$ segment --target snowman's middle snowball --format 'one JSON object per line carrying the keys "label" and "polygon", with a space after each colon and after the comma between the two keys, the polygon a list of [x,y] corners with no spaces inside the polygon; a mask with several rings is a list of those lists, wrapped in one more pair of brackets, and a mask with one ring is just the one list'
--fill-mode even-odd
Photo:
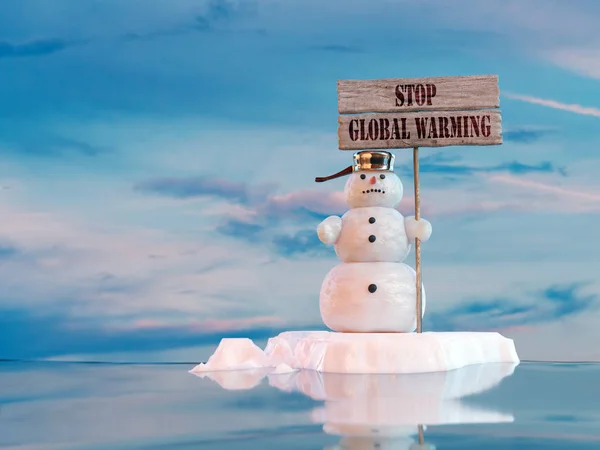
{"label": "snowman's middle snowball", "polygon": [[405,231],[405,220],[401,213],[392,208],[382,207],[362,207],[348,210],[342,217],[342,223],[340,235],[335,245],[336,254],[342,262],[403,262],[409,253],[411,246]]}
{"label": "snowman's middle snowball", "polygon": [[[320,294],[320,310],[323,321],[331,330],[339,332],[413,332],[416,328],[416,275],[414,270],[404,263],[384,262],[357,262],[338,264],[328,273],[323,282]],[[424,287],[422,293],[422,313],[425,313],[426,299]]]}

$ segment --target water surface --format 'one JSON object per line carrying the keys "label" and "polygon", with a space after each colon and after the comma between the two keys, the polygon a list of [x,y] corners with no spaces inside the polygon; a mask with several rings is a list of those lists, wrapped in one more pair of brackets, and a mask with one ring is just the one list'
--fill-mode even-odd
{"label": "water surface", "polygon": [[495,371],[475,369],[461,373],[441,376],[323,376],[312,373],[298,373],[260,378],[258,373],[218,374],[203,379],[187,372],[193,366],[184,364],[162,365],[96,364],[56,362],[0,362],[0,448],[18,450],[67,449],[261,449],[408,449],[416,439],[417,424],[426,423],[425,440],[440,449],[600,449],[600,364],[556,364],[524,363],[514,369],[502,368]]}

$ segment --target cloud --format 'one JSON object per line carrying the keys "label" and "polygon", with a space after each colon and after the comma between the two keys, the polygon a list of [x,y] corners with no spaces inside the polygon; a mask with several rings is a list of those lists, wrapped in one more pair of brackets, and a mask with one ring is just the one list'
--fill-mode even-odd
{"label": "cloud", "polygon": [[[238,293],[259,288],[249,272],[237,274],[234,286],[229,281],[229,277],[238,270],[238,266],[256,262],[256,256],[250,254],[243,244],[232,245],[212,242],[210,237],[188,240],[155,230],[138,227],[132,229],[64,219],[57,214],[24,212],[0,203],[0,214],[4,219],[0,224],[0,241],[10,242],[10,248],[17,248],[25,257],[3,259],[0,281],[3,287],[2,301],[5,305],[26,305],[43,310],[48,304],[72,302],[66,312],[75,317],[95,316],[118,322],[132,316],[152,317],[156,313],[173,321],[186,314],[217,318],[230,315],[235,310],[248,315],[247,307],[232,306]],[[184,295],[181,291],[196,291],[194,296]],[[229,299],[214,300],[216,295],[229,296]]]}
{"label": "cloud", "polygon": [[227,0],[210,0],[204,3],[207,5],[204,12],[194,15],[191,20],[187,20],[167,28],[144,32],[128,32],[124,33],[120,36],[120,40],[124,42],[139,41],[146,41],[159,38],[180,36],[195,32],[206,32],[215,31],[217,26],[223,24],[228,24],[238,18],[254,14],[256,10],[256,4],[252,1],[238,1],[234,2]]}
{"label": "cloud", "polygon": [[[453,156],[448,156],[443,152],[420,157],[419,168],[420,172],[425,173],[432,173],[457,176],[468,176],[480,173],[488,174],[499,172],[504,172],[521,175],[531,173],[559,173],[563,175],[567,172],[562,168],[556,168],[550,161],[543,161],[535,165],[527,164],[516,161],[507,162],[499,164],[481,166],[459,163],[460,158]],[[401,170],[407,175],[412,176],[412,168],[404,165]]]}
{"label": "cloud", "polygon": [[342,192],[321,191],[316,189],[302,190],[281,194],[277,192],[278,186],[270,184],[253,185],[242,182],[234,182],[220,178],[202,177],[188,177],[184,178],[157,178],[138,183],[132,188],[136,191],[179,199],[211,197],[229,201],[232,205],[221,206],[215,205],[204,213],[215,213],[232,219],[235,228],[235,222],[252,222],[261,221],[277,224],[282,220],[321,220],[332,214],[342,214],[348,209]]}
{"label": "cloud", "polygon": [[[233,217],[226,211],[223,215],[223,222],[216,228],[220,233],[250,242],[270,245],[277,254],[286,257],[294,257],[305,255],[314,257],[323,256],[334,256],[333,250],[323,245],[319,240],[316,233],[316,227],[319,222],[329,215],[336,214],[342,214],[347,208],[343,199],[343,193],[324,193],[316,191],[300,191],[293,193],[269,196],[263,201],[251,205],[252,213],[243,218]],[[294,229],[286,230],[291,222]]]}
{"label": "cloud", "polygon": [[[342,193],[331,193],[308,190],[285,194],[267,194],[271,190],[275,191],[275,186],[258,185],[254,186],[247,183],[235,182],[216,178],[200,177],[160,178],[138,183],[133,190],[175,198],[193,198],[212,197],[224,200],[231,204],[220,206],[214,206],[205,211],[206,214],[215,214],[220,218],[215,230],[221,234],[257,244],[270,244],[279,255],[291,257],[303,254],[319,255],[330,254],[317,239],[315,228],[319,221],[332,214],[342,214],[346,209]],[[285,225],[291,223],[302,228],[310,225],[309,229],[285,231]]]}
{"label": "cloud", "polygon": [[577,114],[596,117],[600,117],[600,108],[592,107],[588,107],[576,104],[567,104],[552,100],[530,96],[517,94],[505,93],[504,96],[508,98],[525,102],[560,110],[571,112]]}
{"label": "cloud", "polygon": [[60,39],[41,39],[19,44],[14,44],[4,41],[0,42],[0,59],[5,58],[13,58],[33,56],[43,56],[52,54],[64,50],[73,45],[73,43]]}
{"label": "cloud", "polygon": [[[200,333],[197,328],[225,329],[241,322],[253,330],[244,320],[255,320],[259,317],[277,317],[317,324],[318,308],[318,287],[332,262],[324,259],[294,260],[274,257],[265,242],[273,242],[280,252],[295,257],[311,246],[309,228],[292,220],[291,227],[278,227],[263,221],[257,224],[266,228],[251,253],[245,243],[250,240],[240,239],[233,244],[215,239],[214,235],[198,236],[188,239],[138,227],[134,229],[99,230],[96,224],[84,223],[77,226],[56,220],[56,215],[10,212],[0,205],[0,213],[5,219],[0,225],[0,239],[10,239],[10,246],[27,251],[33,258],[22,261],[3,261],[0,280],[3,289],[1,303],[13,322],[26,323],[30,316],[42,323],[31,325],[42,331],[43,320],[61,324],[60,329],[47,332],[66,337],[48,350],[35,341],[37,355],[50,353],[64,345],[70,353],[91,353],[88,349],[97,346],[99,352],[127,351],[137,345],[142,349],[167,348],[161,339],[172,338],[173,346],[188,346]],[[307,194],[286,197],[287,202],[278,202],[278,210],[285,214],[287,203],[297,208],[314,197]],[[13,310],[27,306],[28,317],[23,318]],[[64,328],[71,332],[75,326],[77,333],[64,334]],[[197,322],[189,321],[190,317],[203,318]],[[15,340],[23,349],[28,344]],[[262,328],[278,328],[270,323]],[[81,339],[81,344],[68,344]],[[322,251],[334,252],[323,246]],[[566,270],[558,263],[559,271]],[[448,198],[456,196],[450,191]],[[88,336],[86,330],[95,331]],[[310,228],[313,234],[315,222]],[[287,241],[280,236],[291,237]]]}
{"label": "cloud", "polygon": [[171,323],[155,320],[134,320],[126,326],[111,326],[109,322],[92,319],[73,318],[66,309],[70,305],[56,304],[49,308],[31,310],[23,308],[0,308],[0,327],[3,337],[0,341],[0,359],[34,359],[73,354],[90,354],[134,351],[138,352],[166,350],[209,344],[217,344],[223,337],[249,337],[253,339],[264,339],[284,331],[284,321],[276,317],[260,316],[237,319],[219,320],[209,319],[204,321],[190,320],[178,323]]}
{"label": "cloud", "polygon": [[[306,302],[318,289],[322,274],[327,272],[327,262],[299,261],[295,263],[277,257],[263,240],[251,245],[248,238],[221,239],[214,232],[174,234],[156,229],[140,227],[127,228],[122,225],[77,220],[71,216],[67,219],[58,214],[24,212],[0,202],[0,239],[6,255],[0,262],[0,304],[10,322],[38,319],[44,324],[62,323],[71,328],[78,326],[101,333],[130,329],[136,324],[160,323],[169,335],[169,328],[194,328],[194,336],[199,326],[204,331],[233,327],[241,323],[251,328],[248,321],[263,317],[284,318],[295,324],[313,320],[319,308],[308,307]],[[6,341],[5,349],[18,342],[21,350],[28,345],[15,338],[14,342]],[[294,271],[302,273],[303,277],[287,278]],[[283,230],[273,236],[285,235],[288,230]],[[21,252],[15,258],[12,248]],[[60,330],[52,329],[47,332],[58,334]],[[72,334],[63,343],[76,338]],[[91,334],[92,340],[101,338]]]}
{"label": "cloud", "polygon": [[217,231],[225,235],[248,240],[251,242],[255,241],[266,228],[264,225],[255,224],[233,219],[227,219],[217,227]]}
{"label": "cloud", "polygon": [[226,0],[210,0],[207,5],[206,12],[195,16],[195,28],[199,30],[204,31],[211,29],[214,23],[219,21],[233,19],[236,15],[237,11],[234,4]]}
{"label": "cloud", "polygon": [[289,235],[281,235],[273,237],[273,243],[279,254],[288,257],[299,255],[322,256],[335,256],[333,249],[327,247],[319,240],[315,229],[309,229],[296,232]]}
{"label": "cloud", "polygon": [[543,53],[549,61],[560,67],[594,79],[600,79],[600,51],[596,48],[586,48],[575,47],[571,48],[556,48]]}
{"label": "cloud", "polygon": [[[0,123],[0,154],[9,155],[18,162],[21,156],[64,158],[75,156],[93,157],[107,154],[113,151],[113,147],[97,143],[104,137],[94,138],[87,132],[83,132],[77,124],[66,124],[59,120],[48,123],[42,123],[34,121],[14,119],[9,119]],[[48,167],[50,172],[55,169]]]}
{"label": "cloud", "polygon": [[8,133],[3,139],[13,151],[21,155],[25,155],[43,157],[62,157],[71,156],[75,154],[86,156],[96,156],[109,152],[109,148],[80,140],[62,136],[47,134],[43,132],[39,132],[35,134],[23,134],[13,131],[13,133]]}
{"label": "cloud", "polygon": [[225,179],[202,177],[189,177],[187,178],[158,178],[139,183],[133,187],[134,189],[141,192],[158,194],[169,197],[184,199],[188,198],[209,197],[215,197],[224,199],[243,204],[248,204],[255,198],[263,197],[265,188],[258,187],[251,189],[247,183],[239,182],[233,182]]}
{"label": "cloud", "polygon": [[546,130],[522,129],[514,129],[514,130],[503,131],[503,140],[509,142],[513,142],[524,143],[529,144],[540,140],[544,137],[550,133]]}
{"label": "cloud", "polygon": [[[214,196],[231,203],[212,206],[205,209],[204,214],[216,217],[217,223],[215,230],[221,234],[265,248],[269,248],[278,255],[290,258],[303,256],[320,257],[335,257],[334,251],[319,241],[316,232],[317,224],[330,215],[341,215],[348,210],[342,190],[337,192],[312,190],[304,190],[282,194],[266,194],[269,188],[252,186],[246,183],[232,183],[219,179],[201,178],[203,179],[187,178],[183,179],[166,179],[153,180],[136,185],[134,189],[177,198],[191,196],[195,197]],[[412,201],[411,197],[404,197],[398,209],[407,210],[411,208]],[[428,212],[429,208],[424,206],[423,211]]]}
{"label": "cloud", "polygon": [[[301,190],[296,192],[277,193],[277,185],[269,189],[262,187],[258,189],[248,183],[232,183],[220,179],[202,178],[200,182],[193,178],[158,181],[143,182],[135,188],[168,195],[176,198],[189,196],[214,196],[223,201],[203,207],[203,216],[212,222],[217,233],[267,249],[287,258],[296,258],[304,255],[314,257],[334,257],[334,251],[318,241],[315,230],[319,222],[329,215],[341,215],[348,210],[342,191]],[[562,185],[555,177],[567,180],[565,169],[557,167],[547,161],[536,164],[527,164],[516,161],[480,166],[463,164],[459,157],[444,152],[422,157],[423,172],[455,176],[470,176],[470,194],[466,196],[456,189],[449,189],[445,186],[431,187],[423,193],[422,216],[436,220],[455,217],[489,217],[490,213],[550,211],[561,213],[594,211],[599,209],[598,195],[591,192],[580,192]],[[398,208],[405,215],[412,215],[414,206],[411,195],[406,194]],[[537,174],[539,179],[516,176],[525,174],[530,175]],[[503,185],[511,185],[508,191]]]}
{"label": "cloud", "polygon": [[343,192],[342,191],[336,192],[313,190],[303,190],[299,191],[276,195],[269,197],[264,208],[270,215],[289,214],[293,212],[309,212],[310,214],[319,216],[344,213],[347,208]]}
{"label": "cloud", "polygon": [[600,206],[600,193],[586,189],[571,189],[555,184],[550,184],[532,180],[527,180],[505,175],[495,175],[489,178],[493,182],[498,182],[515,186],[521,187],[529,191],[537,191],[554,195],[565,200],[565,206],[569,206],[572,211],[586,211],[593,210],[597,211]]}
{"label": "cloud", "polygon": [[[21,22],[13,25],[22,36],[49,29],[56,34],[91,32],[96,37],[89,50],[76,55],[76,59],[58,58],[45,72],[45,84],[39,87],[24,82],[23,73],[37,68],[22,66],[3,72],[0,93],[14,114],[15,104],[27,118],[34,112],[53,115],[58,103],[66,116],[91,110],[154,113],[172,117],[176,114],[193,114],[214,118],[284,122],[297,125],[299,119],[322,125],[329,122],[329,107],[323,108],[324,99],[335,103],[335,81],[340,75],[326,58],[314,65],[315,51],[340,52],[356,51],[353,33],[357,30],[361,37],[364,64],[354,65],[347,76],[355,78],[378,77],[398,70],[389,56],[396,44],[385,37],[392,33],[400,40],[405,37],[425,45],[430,55],[447,55],[447,47],[461,48],[466,54],[473,48],[488,52],[490,46],[502,54],[498,59],[517,50],[524,53],[521,37],[539,25],[540,19],[525,20],[511,10],[536,10],[531,6],[490,7],[467,2],[459,14],[448,5],[426,11],[421,3],[389,5],[384,2],[346,5],[342,9],[313,2],[280,4],[275,10],[259,2],[227,1],[162,3],[156,0],[137,4],[112,2],[91,10],[89,5],[65,3],[62,9],[78,27],[64,28],[66,23],[41,11],[28,11],[27,19],[21,18],[21,8],[14,6],[16,13],[3,15],[5,21]],[[427,68],[421,64],[422,44],[403,50],[404,64],[432,74],[437,71],[434,57]],[[146,45],[109,45],[119,35],[125,40],[140,40],[184,34],[167,43],[153,41]],[[583,15],[580,8],[561,9],[559,14],[552,13],[558,6],[544,8],[544,20]],[[543,23],[544,33],[567,34],[563,22],[552,28]],[[250,30],[263,29],[277,38],[273,45]],[[426,12],[431,27],[425,30],[416,25]],[[400,31],[392,18],[399,13],[406,19]],[[360,19],[366,14],[378,18],[377,25]],[[470,55],[467,60],[456,59],[457,72],[471,59]],[[247,82],[240,86],[235,76],[242,72]],[[230,37],[236,32],[246,32],[241,41]],[[486,22],[486,31],[476,25]],[[219,58],[224,54],[235,55],[230,58]],[[276,64],[279,71],[270,70]]]}
{"label": "cloud", "polygon": [[552,286],[546,288],[532,296],[533,301],[519,302],[513,299],[501,298],[489,300],[477,300],[465,302],[439,313],[435,312],[425,316],[429,327],[437,331],[480,330],[500,329],[524,326],[531,326],[543,324],[567,318],[599,307],[597,294],[587,294],[582,292],[588,283],[572,283],[572,284]]}
{"label": "cloud", "polygon": [[119,36],[118,40],[124,43],[139,41],[149,41],[155,39],[167,37],[173,37],[188,33],[191,31],[189,27],[186,27],[177,26],[170,29],[159,30],[149,31],[144,33],[138,32],[127,32]]}
{"label": "cloud", "polygon": [[226,219],[218,225],[216,229],[219,233],[263,247],[268,246],[278,255],[290,258],[305,255],[313,257],[324,256],[332,257],[335,256],[333,249],[327,247],[319,241],[316,232],[316,224],[319,222],[315,220],[315,226],[308,228],[304,228],[297,231],[287,231],[279,229],[285,218],[279,218],[276,222],[262,221],[259,224],[246,222],[234,219]]}
{"label": "cloud", "polygon": [[5,245],[0,244],[0,261],[11,258],[19,254],[20,254],[19,250],[13,246]]}

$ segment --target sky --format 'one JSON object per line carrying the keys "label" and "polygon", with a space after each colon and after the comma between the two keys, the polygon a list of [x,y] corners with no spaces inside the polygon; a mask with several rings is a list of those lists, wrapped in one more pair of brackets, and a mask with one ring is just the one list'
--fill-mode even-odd
{"label": "sky", "polygon": [[[315,227],[328,215],[344,213],[343,178],[316,185],[313,177],[333,174],[351,163],[352,152],[337,150],[337,79],[353,79],[498,74],[504,138],[502,146],[426,148],[420,150],[422,215],[433,224],[433,236],[422,248],[423,277],[428,296],[424,330],[494,330],[514,339],[523,360],[599,360],[600,272],[600,190],[598,149],[600,145],[600,3],[594,0],[439,1],[193,0],[3,0],[0,18],[0,338],[0,358],[199,361],[206,358],[224,336],[245,336],[261,340],[286,329],[322,329],[317,297],[325,274],[338,263],[333,249],[318,242]],[[396,169],[406,189],[400,212],[413,215],[411,150],[397,150]]]}

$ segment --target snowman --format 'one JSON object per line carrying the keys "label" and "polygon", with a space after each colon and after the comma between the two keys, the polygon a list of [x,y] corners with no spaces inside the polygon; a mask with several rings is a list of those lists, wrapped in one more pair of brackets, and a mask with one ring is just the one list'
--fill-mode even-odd
{"label": "snowman", "polygon": [[[410,251],[411,243],[417,238],[423,243],[431,237],[432,225],[424,219],[416,220],[414,216],[404,218],[396,208],[403,196],[403,185],[394,171],[394,155],[388,152],[376,151],[362,151],[354,154],[354,164],[331,176],[315,179],[318,183],[350,174],[344,189],[345,199],[350,208],[342,217],[330,216],[320,223],[317,229],[319,239],[326,245],[333,245],[336,253],[342,263],[334,267],[324,279],[320,294],[320,310],[323,321],[331,329],[338,332],[413,332],[416,328],[416,272],[404,262]],[[425,291],[422,287],[422,312],[425,312]]]}

